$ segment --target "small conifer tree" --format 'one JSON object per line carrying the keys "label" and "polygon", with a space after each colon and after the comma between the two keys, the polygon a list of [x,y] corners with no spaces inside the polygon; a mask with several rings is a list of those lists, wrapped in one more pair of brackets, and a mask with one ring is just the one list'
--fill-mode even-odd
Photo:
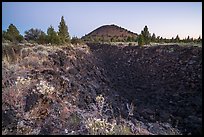
{"label": "small conifer tree", "polygon": [[70,42],[70,38],[67,25],[66,24],[63,15],[61,18],[61,21],[58,27],[59,27],[59,32],[58,33],[60,40],[61,43],[65,43]]}
{"label": "small conifer tree", "polygon": [[138,37],[138,45],[141,46],[145,44],[143,35],[140,34]]}

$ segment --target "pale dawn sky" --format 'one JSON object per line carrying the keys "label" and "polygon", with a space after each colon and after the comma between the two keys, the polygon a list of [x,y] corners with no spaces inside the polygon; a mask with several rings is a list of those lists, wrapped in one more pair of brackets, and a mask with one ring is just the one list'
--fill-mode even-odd
{"label": "pale dawn sky", "polygon": [[178,34],[180,38],[184,38],[188,36],[196,38],[200,36],[202,37],[202,2],[2,2],[2,29],[5,30],[8,28],[9,24],[13,23],[18,29],[23,36],[24,32],[32,28],[37,28],[42,30],[46,32],[48,27],[51,25],[55,28],[55,31],[58,31],[58,27],[60,20],[61,16],[64,16],[65,21],[68,26],[68,30],[71,36],[75,36],[80,37],[103,25],[114,24],[118,25],[131,31],[139,34],[146,24],[147,25],[151,34],[154,33],[158,36],[162,36],[164,38],[169,38],[174,37]]}

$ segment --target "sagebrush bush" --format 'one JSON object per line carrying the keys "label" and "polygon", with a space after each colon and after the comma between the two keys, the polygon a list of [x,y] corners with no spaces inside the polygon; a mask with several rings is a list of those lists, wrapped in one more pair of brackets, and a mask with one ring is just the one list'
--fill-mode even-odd
{"label": "sagebrush bush", "polygon": [[32,48],[22,48],[20,54],[22,59],[23,58],[24,58],[28,56],[34,52]]}
{"label": "sagebrush bush", "polygon": [[[95,99],[96,100],[96,104],[92,104],[92,106],[95,109],[90,112],[89,111],[89,116],[87,113],[86,115],[82,113],[83,114],[81,114],[84,119],[86,127],[88,130],[88,134],[93,135],[135,135],[140,133],[135,131],[136,128],[135,125],[131,122],[124,119],[121,119],[121,120],[117,122],[117,121],[114,117],[106,115],[104,112],[105,111],[104,107],[107,106],[109,106],[105,99],[102,95],[98,95]],[[113,112],[112,107],[108,109],[110,109],[112,113]],[[93,106],[96,105],[95,107]],[[100,115],[97,115],[98,114]]]}

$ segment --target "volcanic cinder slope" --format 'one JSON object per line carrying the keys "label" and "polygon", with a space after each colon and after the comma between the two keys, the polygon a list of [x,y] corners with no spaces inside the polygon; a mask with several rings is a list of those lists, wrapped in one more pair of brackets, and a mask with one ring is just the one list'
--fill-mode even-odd
{"label": "volcanic cinder slope", "polygon": [[113,24],[114,25],[105,25],[98,28],[94,30],[88,34],[82,37],[83,40],[88,41],[116,41],[114,40],[121,41],[126,41],[129,37],[129,39],[133,39],[135,40],[137,38],[138,34],[132,32],[126,29]]}

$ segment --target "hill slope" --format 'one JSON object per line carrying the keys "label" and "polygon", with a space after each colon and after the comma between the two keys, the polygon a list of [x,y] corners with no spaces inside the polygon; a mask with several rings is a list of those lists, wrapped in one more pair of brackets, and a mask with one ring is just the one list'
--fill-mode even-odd
{"label": "hill slope", "polygon": [[109,42],[124,41],[122,42],[129,41],[133,41],[137,38],[138,34],[134,33],[116,25],[105,25],[103,26],[102,26],[94,30],[88,34],[82,37],[83,40],[88,41],[104,41]]}

